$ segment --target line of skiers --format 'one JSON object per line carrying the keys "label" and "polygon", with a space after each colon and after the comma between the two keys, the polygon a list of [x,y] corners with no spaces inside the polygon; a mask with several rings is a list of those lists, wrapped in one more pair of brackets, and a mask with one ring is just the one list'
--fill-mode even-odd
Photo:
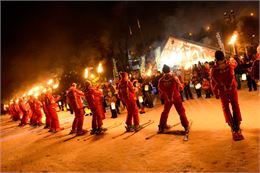
{"label": "line of skiers", "polygon": [[[215,63],[210,72],[211,89],[218,100],[220,98],[226,122],[231,128],[233,139],[236,141],[244,139],[240,127],[242,119],[238,102],[237,85],[234,69],[235,69],[237,65],[236,61],[228,60],[225,59],[223,52],[219,51],[216,51],[215,56]],[[88,106],[92,113],[92,127],[91,134],[97,134],[102,133],[105,129],[102,127],[105,116],[103,101],[103,94],[98,87],[93,86],[90,81],[86,81],[84,91],[77,90],[75,82],[73,83],[67,92],[69,102],[75,114],[75,116],[70,134],[84,135],[87,131],[82,128],[84,119],[83,103],[81,98],[84,96],[88,103]],[[30,125],[42,125],[41,120],[42,116],[40,108],[42,103],[43,110],[46,116],[45,128],[50,128],[49,132],[56,132],[64,129],[59,126],[59,121],[56,109],[57,106],[56,101],[60,98],[54,98],[50,88],[47,92],[42,94],[38,100],[32,96],[28,101],[23,98],[21,98],[10,105],[10,113],[14,121],[21,119],[19,126],[25,126],[30,118]],[[163,73],[158,82],[158,89],[160,98],[164,100],[164,108],[161,114],[160,121],[158,127],[158,133],[162,133],[170,127],[167,123],[168,115],[172,106],[174,105],[179,115],[181,123],[186,133],[189,131],[189,122],[185,113],[185,109],[182,103],[182,98],[180,93],[186,86],[181,83],[177,74],[170,71],[170,66],[164,65],[162,69]],[[126,72],[121,72],[121,78],[116,85],[118,99],[122,101],[125,105],[127,110],[126,122],[126,131],[128,132],[137,131],[141,129],[138,110],[138,92],[140,92],[140,86],[137,80],[130,81]],[[229,103],[231,103],[233,113],[230,112]],[[117,102],[116,98],[113,102]],[[108,93],[111,92],[109,88]]]}

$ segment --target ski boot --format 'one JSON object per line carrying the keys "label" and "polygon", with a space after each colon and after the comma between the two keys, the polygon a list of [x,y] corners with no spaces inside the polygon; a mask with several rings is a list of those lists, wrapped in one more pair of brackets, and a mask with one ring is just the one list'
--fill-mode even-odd
{"label": "ski boot", "polygon": [[190,125],[189,125],[185,127],[184,126],[185,131],[185,135],[189,134]]}
{"label": "ski boot", "polygon": [[244,139],[243,134],[242,136],[241,130],[237,131],[233,131],[232,133],[232,136],[234,141],[239,141]]}
{"label": "ski boot", "polygon": [[164,127],[160,125],[158,125],[159,130],[158,131],[157,133],[159,134],[164,132]]}
{"label": "ski boot", "polygon": [[140,129],[141,131],[141,127],[142,126],[138,125],[134,127],[135,132],[139,131]]}
{"label": "ski boot", "polygon": [[96,130],[96,134],[100,134],[104,133],[107,129],[105,128],[100,127]]}
{"label": "ski boot", "polygon": [[69,134],[75,134],[76,132],[76,130],[74,129],[72,129]]}
{"label": "ski boot", "polygon": [[87,130],[80,130],[82,131],[78,131],[76,135],[77,136],[81,136],[86,134],[87,132]]}
{"label": "ski boot", "polygon": [[90,133],[92,135],[96,134],[97,130],[98,129],[92,129]]}
{"label": "ski boot", "polygon": [[126,131],[127,132],[133,132],[134,130],[132,127],[132,125],[127,125],[126,127],[125,125]]}

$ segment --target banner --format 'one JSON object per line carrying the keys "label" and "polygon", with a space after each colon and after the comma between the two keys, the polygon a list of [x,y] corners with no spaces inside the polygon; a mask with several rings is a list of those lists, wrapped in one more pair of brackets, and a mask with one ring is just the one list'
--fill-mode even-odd
{"label": "banner", "polygon": [[224,56],[226,56],[225,51],[224,45],[221,39],[220,32],[217,32],[216,35],[216,37],[218,41],[219,46],[221,50],[224,54]]}

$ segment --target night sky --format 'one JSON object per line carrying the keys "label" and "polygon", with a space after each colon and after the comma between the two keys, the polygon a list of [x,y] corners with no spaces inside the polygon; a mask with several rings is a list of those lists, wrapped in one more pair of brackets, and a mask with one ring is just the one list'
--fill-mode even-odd
{"label": "night sky", "polygon": [[[163,41],[167,36],[172,35],[182,37],[189,32],[195,33],[212,22],[218,20],[224,20],[223,13],[233,8],[237,16],[248,15],[252,10],[256,16],[259,16],[259,2],[255,1],[247,2],[173,2],[10,2],[5,2],[1,1],[1,44],[1,100],[10,99],[14,94],[31,86],[32,84],[45,79],[55,73],[61,72],[67,66],[72,66],[75,70],[83,68],[87,66],[96,66],[98,60],[104,62],[106,74],[112,76],[111,61],[111,56],[114,56],[120,47],[125,47],[126,41],[129,47],[140,41],[149,44],[159,41]],[[140,22],[142,35],[141,36],[137,26],[137,18]],[[131,27],[133,35],[129,37],[129,26]],[[120,56],[115,58],[120,60]]]}

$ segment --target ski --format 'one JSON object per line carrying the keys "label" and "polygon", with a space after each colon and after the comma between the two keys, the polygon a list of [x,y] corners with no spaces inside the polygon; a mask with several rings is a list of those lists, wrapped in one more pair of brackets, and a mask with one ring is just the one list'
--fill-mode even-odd
{"label": "ski", "polygon": [[[115,139],[119,137],[125,135],[123,134],[132,133],[130,132],[124,131],[124,132],[118,135],[112,137],[112,139]],[[149,120],[149,121],[141,125],[144,125],[149,123],[153,121],[151,120]]]}
{"label": "ski", "polygon": [[104,134],[107,130],[112,129],[118,127],[123,124],[123,122],[121,123],[115,123],[112,125],[106,128],[102,129],[103,130],[99,133],[96,133],[87,135],[85,139],[83,140],[85,141],[91,138],[96,135],[100,135]]}
{"label": "ski", "polygon": [[150,122],[140,125],[140,129],[137,131],[135,131],[131,134],[123,138],[125,140],[137,133],[148,126],[154,123],[154,121],[150,121]]}
{"label": "ski", "polygon": [[164,130],[166,131],[162,133],[158,133],[158,132],[147,137],[144,139],[148,140],[155,136],[159,134],[167,134],[167,131],[168,133],[170,129],[177,126],[181,124],[180,121],[179,123],[175,123],[177,124],[171,125],[168,129]]}
{"label": "ski", "polygon": [[190,120],[190,123],[188,128],[188,132],[186,134],[186,131],[183,139],[183,141],[188,141],[189,139],[189,135],[192,124],[192,120]]}

